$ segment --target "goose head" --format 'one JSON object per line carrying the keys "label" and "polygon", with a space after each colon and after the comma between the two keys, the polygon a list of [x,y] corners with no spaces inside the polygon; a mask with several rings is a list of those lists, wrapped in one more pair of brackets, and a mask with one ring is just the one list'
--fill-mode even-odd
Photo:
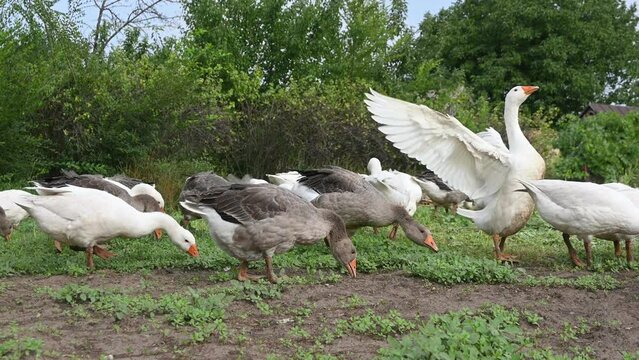
{"label": "goose head", "polygon": [[438,248],[435,242],[429,229],[424,226],[413,219],[405,210],[406,209],[401,208],[405,213],[399,218],[398,222],[404,231],[407,238],[408,238],[416,244],[428,247],[434,252],[438,252]]}
{"label": "goose head", "polygon": [[333,225],[326,238],[332,254],[343,266],[345,266],[349,274],[352,278],[356,278],[356,250],[347,232],[344,224],[341,218],[331,211],[326,217],[331,221]]}
{"label": "goose head", "polygon": [[367,169],[369,173],[369,174],[373,175],[382,171],[381,163],[378,158],[372,157],[369,161],[367,165]]}
{"label": "goose head", "polygon": [[6,214],[4,210],[0,206],[0,235],[2,235],[7,241],[10,240],[13,228],[13,224],[6,218]]}
{"label": "goose head", "polygon": [[170,238],[173,243],[181,249],[189,253],[192,257],[197,257],[199,254],[195,239],[192,233],[186,229],[182,227],[174,220],[174,224],[169,227],[165,229]]}
{"label": "goose head", "polygon": [[512,104],[518,107],[533,93],[540,88],[536,86],[515,86],[507,93],[506,98],[506,104]]}

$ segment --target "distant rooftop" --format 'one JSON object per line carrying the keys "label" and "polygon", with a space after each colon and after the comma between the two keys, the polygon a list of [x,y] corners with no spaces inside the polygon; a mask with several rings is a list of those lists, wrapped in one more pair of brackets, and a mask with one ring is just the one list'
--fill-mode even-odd
{"label": "distant rooftop", "polygon": [[594,115],[605,112],[615,112],[619,114],[624,115],[634,111],[639,111],[639,107],[637,106],[614,105],[594,103],[590,103],[579,115],[581,118]]}

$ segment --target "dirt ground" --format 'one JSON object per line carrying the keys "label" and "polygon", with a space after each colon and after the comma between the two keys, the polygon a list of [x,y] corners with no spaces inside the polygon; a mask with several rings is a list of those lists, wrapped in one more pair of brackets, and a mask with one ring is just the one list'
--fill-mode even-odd
{"label": "dirt ground", "polygon": [[[181,345],[188,336],[188,327],[177,329],[164,321],[161,326],[147,326],[153,319],[138,317],[128,317],[117,323],[113,318],[100,314],[91,314],[86,320],[69,314],[70,305],[56,302],[47,295],[35,293],[37,288],[45,287],[58,288],[69,283],[125,288],[134,292],[158,295],[184,290],[187,285],[195,288],[212,286],[207,279],[212,272],[189,272],[160,270],[141,275],[100,271],[85,277],[54,276],[50,277],[23,276],[0,279],[0,331],[5,332],[12,323],[22,330],[20,336],[30,336],[44,340],[44,350],[52,355],[96,359],[102,354],[112,354],[115,359],[164,359],[183,358],[212,359],[264,359],[268,353],[291,359],[296,350],[283,344],[295,322],[289,310],[312,305],[312,311],[302,325],[311,334],[311,338],[294,340],[294,345],[311,349],[319,332],[339,319],[346,319],[373,309],[376,314],[384,314],[395,308],[407,319],[427,319],[430,314],[478,307],[485,304],[500,304],[506,307],[532,311],[544,317],[540,327],[540,346],[551,346],[557,354],[567,352],[574,346],[591,347],[599,359],[620,359],[622,351],[633,352],[639,349],[639,281],[635,272],[614,275],[623,285],[618,290],[592,292],[564,287],[530,287],[515,285],[472,285],[442,286],[407,276],[400,272],[359,275],[357,279],[345,278],[336,284],[302,285],[288,285],[280,299],[267,301],[274,311],[273,315],[263,315],[254,304],[237,300],[227,308],[225,321],[231,334],[242,334],[247,339],[240,341],[231,338],[223,342],[214,336],[197,345]],[[380,347],[386,345],[386,340],[379,337],[348,334],[323,348],[323,352],[347,359],[368,359],[374,357]],[[565,341],[559,338],[565,323],[577,324],[581,321],[590,324],[590,330],[576,340]],[[344,305],[344,299],[355,294],[365,300],[365,305],[353,308]]]}

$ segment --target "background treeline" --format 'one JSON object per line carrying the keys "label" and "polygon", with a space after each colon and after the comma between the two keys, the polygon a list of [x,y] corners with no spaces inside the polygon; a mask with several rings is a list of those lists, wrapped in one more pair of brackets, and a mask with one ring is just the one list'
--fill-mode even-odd
{"label": "background treeline", "polygon": [[0,183],[15,184],[64,168],[109,174],[122,171],[164,184],[165,191],[174,192],[173,181],[201,169],[258,176],[268,172],[335,164],[363,171],[370,156],[379,156],[384,166],[416,172],[422,167],[392,148],[377,130],[363,104],[364,94],[369,88],[406,100],[421,103],[451,113],[476,132],[490,125],[502,132],[503,95],[515,84],[533,84],[542,87],[523,107],[523,129],[549,162],[550,177],[639,182],[639,113],[622,118],[613,114],[581,120],[574,116],[590,102],[639,103],[639,38],[637,9],[620,0],[511,1],[507,0],[460,1],[436,15],[426,14],[417,30],[406,25],[406,0],[190,0],[183,2],[187,32],[180,38],[152,40],[147,36],[152,28],[105,19],[90,32],[81,31],[82,10],[94,2],[71,1],[67,12],[54,11],[52,2],[41,0],[4,0],[0,15]]}

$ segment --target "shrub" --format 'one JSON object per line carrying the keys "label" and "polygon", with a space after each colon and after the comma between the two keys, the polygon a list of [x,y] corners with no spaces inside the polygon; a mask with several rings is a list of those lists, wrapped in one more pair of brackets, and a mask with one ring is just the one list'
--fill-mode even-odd
{"label": "shrub", "polygon": [[568,115],[562,124],[557,143],[562,156],[554,168],[555,175],[562,178],[576,180],[584,180],[598,182],[608,182],[623,181],[639,186],[639,148],[636,143],[639,136],[639,112],[629,113],[625,117],[615,113],[604,113],[582,119]]}

